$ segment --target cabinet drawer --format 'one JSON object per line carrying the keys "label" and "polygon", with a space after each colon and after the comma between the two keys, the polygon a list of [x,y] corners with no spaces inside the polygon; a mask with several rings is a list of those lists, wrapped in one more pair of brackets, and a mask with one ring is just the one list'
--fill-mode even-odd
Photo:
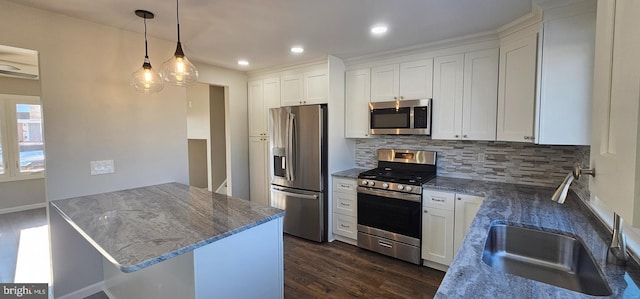
{"label": "cabinet drawer", "polygon": [[335,213],[333,215],[333,234],[339,235],[356,240],[357,238],[357,222],[355,217],[351,216],[347,216]]}
{"label": "cabinet drawer", "polygon": [[357,194],[357,180],[355,179],[343,178],[337,177],[333,177],[333,191],[336,191],[351,194]]}
{"label": "cabinet drawer", "polygon": [[454,210],[455,203],[454,199],[455,195],[454,193],[443,192],[428,190],[423,190],[423,206],[452,211]]}
{"label": "cabinet drawer", "polygon": [[357,212],[357,195],[353,194],[346,193],[340,192],[333,192],[333,212],[336,213],[348,216],[356,216]]}

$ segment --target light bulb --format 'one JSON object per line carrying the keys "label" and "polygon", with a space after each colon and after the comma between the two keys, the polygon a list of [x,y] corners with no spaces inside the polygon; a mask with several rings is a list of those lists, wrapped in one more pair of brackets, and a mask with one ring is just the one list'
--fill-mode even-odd
{"label": "light bulb", "polygon": [[164,81],[161,74],[158,73],[153,70],[149,61],[146,57],[142,67],[131,75],[130,82],[131,86],[135,88],[138,91],[144,93],[153,93],[158,92],[162,90],[164,86]]}
{"label": "light bulb", "polygon": [[181,86],[190,86],[197,82],[198,76],[197,68],[189,61],[182,50],[180,42],[178,44],[175,55],[165,62],[163,64],[160,71],[165,81],[174,85]]}

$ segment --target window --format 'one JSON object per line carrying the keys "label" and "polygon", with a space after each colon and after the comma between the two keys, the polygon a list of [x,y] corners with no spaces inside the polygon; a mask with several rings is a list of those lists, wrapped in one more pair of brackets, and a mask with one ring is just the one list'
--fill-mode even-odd
{"label": "window", "polygon": [[0,95],[0,181],[8,181],[25,179],[40,178],[44,177],[44,145],[42,121],[42,111],[39,97],[29,96],[5,95]]}

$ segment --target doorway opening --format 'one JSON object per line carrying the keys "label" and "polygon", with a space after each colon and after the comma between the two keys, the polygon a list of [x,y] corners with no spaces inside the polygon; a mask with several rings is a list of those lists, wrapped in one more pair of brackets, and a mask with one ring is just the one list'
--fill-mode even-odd
{"label": "doorway opening", "polygon": [[225,99],[225,87],[201,83],[197,83],[187,89],[187,125],[189,172],[189,182],[190,186],[206,189],[213,192],[227,194],[226,136]]}

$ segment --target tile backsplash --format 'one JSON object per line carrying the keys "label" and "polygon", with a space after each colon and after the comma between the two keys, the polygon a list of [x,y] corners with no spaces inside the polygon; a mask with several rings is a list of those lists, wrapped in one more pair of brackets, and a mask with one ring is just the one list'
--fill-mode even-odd
{"label": "tile backsplash", "polygon": [[[356,166],[364,168],[373,168],[377,166],[377,150],[382,148],[400,149],[428,150],[437,152],[437,172],[439,176],[453,177],[488,181],[556,187],[560,184],[566,175],[572,171],[573,164],[577,162],[586,168],[589,163],[590,146],[556,146],[509,142],[461,141],[430,140],[420,136],[381,136],[376,138],[366,139],[357,139],[356,144]],[[588,196],[588,178],[583,178],[574,184],[572,188],[581,197]],[[484,155],[484,162],[479,161],[479,155]]]}

